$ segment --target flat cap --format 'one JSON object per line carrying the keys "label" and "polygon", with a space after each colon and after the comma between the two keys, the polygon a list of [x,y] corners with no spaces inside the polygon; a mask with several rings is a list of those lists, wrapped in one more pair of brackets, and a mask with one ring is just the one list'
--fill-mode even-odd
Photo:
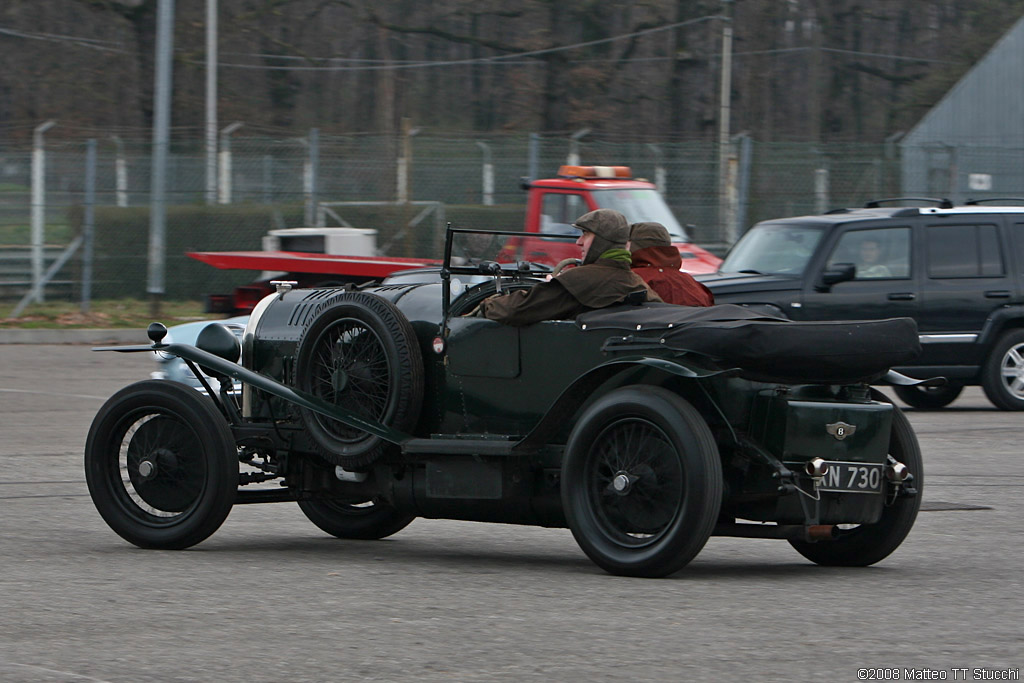
{"label": "flat cap", "polygon": [[629,224],[623,213],[610,209],[599,209],[580,216],[573,224],[574,227],[593,233],[615,246],[620,247],[624,246],[629,237]]}

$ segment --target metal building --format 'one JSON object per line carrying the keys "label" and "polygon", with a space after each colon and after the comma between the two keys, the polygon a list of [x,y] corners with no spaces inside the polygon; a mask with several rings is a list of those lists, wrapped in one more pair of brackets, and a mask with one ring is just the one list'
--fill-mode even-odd
{"label": "metal building", "polygon": [[905,196],[946,196],[957,203],[973,198],[1024,197],[1024,18],[1021,18],[993,47],[919,122],[900,142],[902,154],[902,186]]}

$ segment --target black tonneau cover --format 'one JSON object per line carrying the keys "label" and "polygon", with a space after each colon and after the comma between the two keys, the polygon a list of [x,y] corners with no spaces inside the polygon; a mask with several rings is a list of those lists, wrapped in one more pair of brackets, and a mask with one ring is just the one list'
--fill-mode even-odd
{"label": "black tonneau cover", "polygon": [[577,324],[584,330],[630,331],[648,343],[652,337],[664,340],[663,346],[672,350],[693,352],[716,359],[720,364],[739,367],[752,378],[763,379],[836,383],[870,381],[885,373],[890,367],[903,364],[919,355],[921,351],[915,320],[908,318],[849,321],[793,321],[761,314],[741,306],[725,304],[702,308],[650,303],[639,306],[617,306],[585,313],[577,317]]}

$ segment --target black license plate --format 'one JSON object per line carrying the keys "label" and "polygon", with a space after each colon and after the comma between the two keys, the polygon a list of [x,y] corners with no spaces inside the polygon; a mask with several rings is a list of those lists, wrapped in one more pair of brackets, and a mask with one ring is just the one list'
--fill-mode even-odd
{"label": "black license plate", "polygon": [[879,464],[837,461],[827,461],[828,468],[823,477],[819,487],[819,491],[866,493],[880,494],[882,492],[884,479],[883,465]]}

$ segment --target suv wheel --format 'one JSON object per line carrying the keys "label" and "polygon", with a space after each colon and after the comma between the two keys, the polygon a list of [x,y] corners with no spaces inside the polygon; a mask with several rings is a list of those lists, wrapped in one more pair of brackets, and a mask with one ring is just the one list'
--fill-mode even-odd
{"label": "suv wheel", "polygon": [[895,394],[905,403],[914,408],[926,410],[932,410],[944,407],[953,402],[961,393],[964,385],[954,382],[949,382],[945,385],[937,387],[917,386],[896,386],[892,387]]}
{"label": "suv wheel", "polygon": [[982,387],[988,399],[997,407],[1003,410],[1024,410],[1024,330],[1019,329],[1007,332],[999,339],[985,363],[982,374]]}

